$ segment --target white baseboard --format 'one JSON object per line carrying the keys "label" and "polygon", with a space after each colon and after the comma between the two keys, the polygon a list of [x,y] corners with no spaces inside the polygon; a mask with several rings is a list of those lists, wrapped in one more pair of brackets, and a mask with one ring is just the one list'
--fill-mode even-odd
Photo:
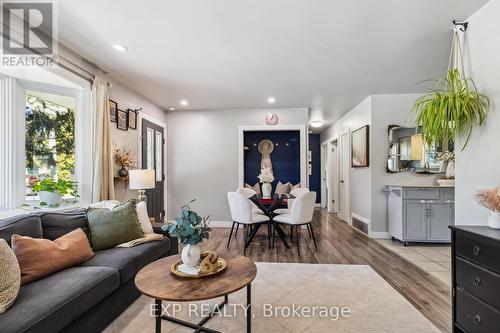
{"label": "white baseboard", "polygon": [[211,221],[210,223],[210,227],[217,228],[231,228],[232,224],[232,221]]}
{"label": "white baseboard", "polygon": [[371,238],[382,239],[390,239],[391,237],[389,233],[387,232],[380,232],[370,231],[369,237]]}

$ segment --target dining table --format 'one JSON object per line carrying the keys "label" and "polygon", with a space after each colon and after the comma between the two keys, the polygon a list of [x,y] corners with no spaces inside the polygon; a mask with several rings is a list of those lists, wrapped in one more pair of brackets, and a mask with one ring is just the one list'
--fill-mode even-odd
{"label": "dining table", "polygon": [[[280,208],[288,208],[286,200],[287,199],[277,196],[268,199],[260,198],[257,194],[249,198],[265,215],[269,217],[270,221],[268,223],[268,236],[270,241],[272,237],[271,230],[275,229],[274,230],[277,234],[279,238],[287,249],[290,248],[287,242],[285,233],[279,224],[273,222],[273,217],[275,216],[274,211]],[[260,227],[260,223],[251,231],[248,241],[249,245]],[[269,242],[269,243],[271,247],[271,242]]]}

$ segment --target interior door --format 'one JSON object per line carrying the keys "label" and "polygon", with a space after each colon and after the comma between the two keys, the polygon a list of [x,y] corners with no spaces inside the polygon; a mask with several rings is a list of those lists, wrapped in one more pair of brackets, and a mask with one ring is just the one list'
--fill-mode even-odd
{"label": "interior door", "polygon": [[165,179],[164,170],[164,147],[165,143],[164,134],[164,128],[145,119],[142,119],[142,169],[155,169],[155,188],[146,190],[147,201],[147,205],[149,216],[154,217],[156,221],[162,221],[165,215],[164,206],[164,183]]}
{"label": "interior door", "polygon": [[349,182],[350,160],[350,148],[349,133],[347,132],[342,134],[340,142],[341,149],[340,150],[340,157],[339,164],[340,168],[339,177],[339,217],[345,221],[350,221],[349,192]]}

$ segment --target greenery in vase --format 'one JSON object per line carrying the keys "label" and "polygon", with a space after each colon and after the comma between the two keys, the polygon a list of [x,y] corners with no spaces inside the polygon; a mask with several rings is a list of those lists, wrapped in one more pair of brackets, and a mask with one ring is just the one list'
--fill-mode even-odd
{"label": "greenery in vase", "polygon": [[43,191],[55,193],[57,192],[61,195],[65,195],[67,194],[78,198],[77,185],[72,181],[68,181],[60,178],[57,182],[50,178],[45,179],[37,182],[33,187],[34,192],[37,193]]}
{"label": "greenery in vase", "polygon": [[477,125],[481,126],[485,123],[490,105],[490,100],[485,94],[479,93],[472,79],[468,78],[461,78],[460,72],[456,69],[452,69],[447,72],[447,77],[437,82],[434,88],[431,92],[417,99],[412,108],[412,113],[416,114],[416,120],[417,126],[421,126],[424,139],[429,146],[436,142],[443,142],[452,141],[460,136],[467,135],[467,137],[462,150],[467,146],[473,127]]}
{"label": "greenery in vase", "polygon": [[209,232],[212,230],[209,228],[210,220],[210,216],[206,217],[200,217],[196,212],[192,211],[189,205],[196,200],[191,200],[188,204],[182,207],[180,215],[176,220],[176,224],[169,224],[162,226],[162,230],[166,231],[173,237],[177,237],[183,245],[195,245],[209,238]]}

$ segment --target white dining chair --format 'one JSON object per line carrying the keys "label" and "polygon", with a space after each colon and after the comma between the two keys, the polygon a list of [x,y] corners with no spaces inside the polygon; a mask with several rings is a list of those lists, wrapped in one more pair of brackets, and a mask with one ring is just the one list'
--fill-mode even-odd
{"label": "white dining chair", "polygon": [[[250,188],[245,187],[241,187],[236,190],[236,192],[237,192],[244,195],[248,199],[256,195],[257,194],[256,191]],[[252,213],[257,214],[266,214],[252,202],[251,201]]]}
{"label": "white dining chair", "polygon": [[[310,236],[313,240],[317,251],[317,245],[316,240],[312,226],[312,221],[316,197],[316,192],[308,192],[300,195],[294,199],[290,209],[290,213],[276,216],[273,219],[274,223],[291,225],[291,238],[293,243],[293,230],[295,227],[296,233],[296,238],[298,255],[300,256],[300,229],[302,225],[306,225],[308,229]],[[273,247],[274,245],[274,230],[275,228],[273,224]]]}
{"label": "white dining chair", "polygon": [[[245,240],[244,253],[245,255],[248,246],[262,224],[264,223],[268,224],[268,232],[269,234],[270,224],[270,219],[265,215],[252,213],[251,203],[243,194],[236,192],[228,192],[227,197],[233,222],[227,245],[227,249],[229,247],[235,224],[239,226],[241,223],[245,228]],[[268,233],[269,243],[272,239]],[[249,227],[253,226],[253,228]]]}
{"label": "white dining chair", "polygon": [[290,192],[290,196],[289,196],[287,204],[288,208],[282,208],[274,210],[273,214],[279,215],[284,214],[288,214],[292,205],[292,203],[294,199],[302,194],[310,192],[311,191],[307,188],[296,188]]}

